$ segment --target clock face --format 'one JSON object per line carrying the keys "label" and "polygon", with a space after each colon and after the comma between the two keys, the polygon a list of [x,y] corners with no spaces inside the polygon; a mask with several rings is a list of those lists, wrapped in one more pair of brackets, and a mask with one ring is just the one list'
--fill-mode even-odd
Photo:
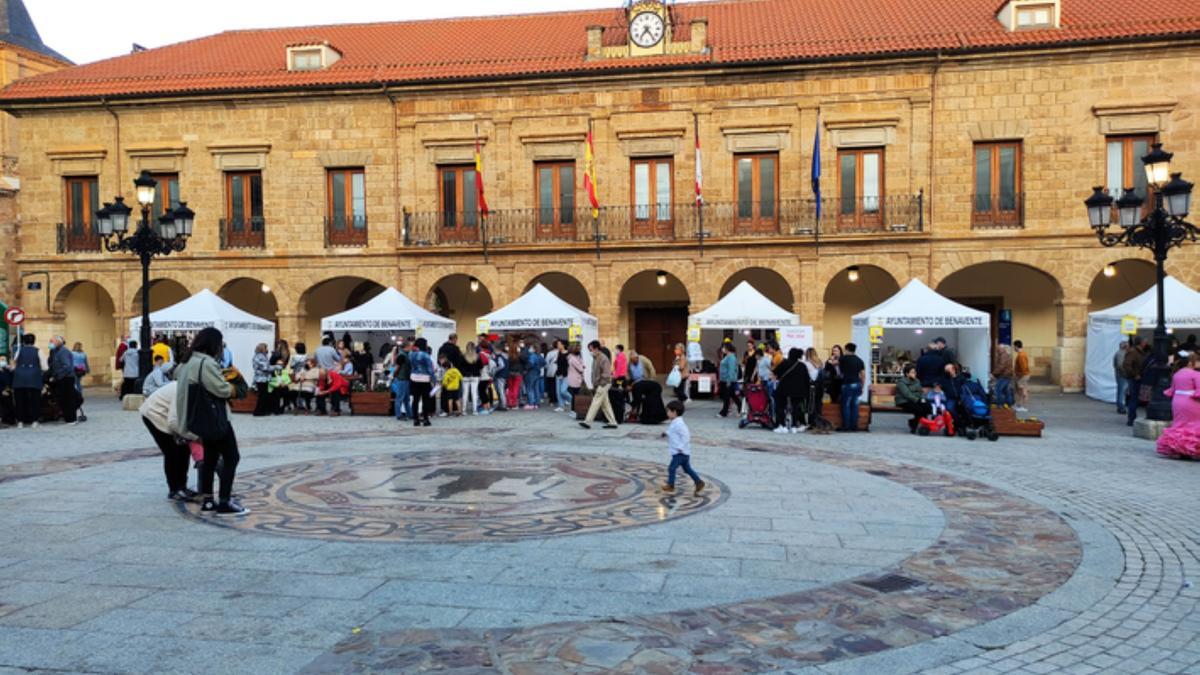
{"label": "clock face", "polygon": [[662,17],[655,13],[649,12],[642,12],[635,16],[630,25],[630,35],[634,44],[643,48],[655,47],[665,36],[665,27]]}

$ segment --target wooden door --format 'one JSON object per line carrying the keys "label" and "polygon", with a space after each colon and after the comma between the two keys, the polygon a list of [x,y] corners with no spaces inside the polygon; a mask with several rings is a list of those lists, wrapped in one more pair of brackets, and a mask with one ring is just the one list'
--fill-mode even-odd
{"label": "wooden door", "polygon": [[650,358],[659,374],[665,376],[669,371],[674,358],[674,344],[685,342],[687,325],[687,309],[683,307],[667,307],[663,308],[637,308],[634,317],[634,349]]}

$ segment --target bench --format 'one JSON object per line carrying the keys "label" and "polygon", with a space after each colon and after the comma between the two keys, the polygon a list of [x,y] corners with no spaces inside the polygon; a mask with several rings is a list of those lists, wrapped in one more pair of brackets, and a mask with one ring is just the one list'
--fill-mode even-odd
{"label": "bench", "polygon": [[902,413],[906,411],[894,405],[894,401],[896,393],[896,384],[892,383],[880,383],[870,385],[869,392],[869,399],[872,411],[883,413]]}

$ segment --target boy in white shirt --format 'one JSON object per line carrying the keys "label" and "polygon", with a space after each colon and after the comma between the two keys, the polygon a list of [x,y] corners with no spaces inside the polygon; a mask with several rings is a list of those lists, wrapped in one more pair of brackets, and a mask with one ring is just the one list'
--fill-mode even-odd
{"label": "boy in white shirt", "polygon": [[664,492],[671,493],[675,491],[675,481],[676,471],[681,468],[693,481],[695,494],[699,494],[706,485],[691,467],[690,462],[690,432],[686,424],[682,419],[685,412],[685,406],[681,401],[673,400],[666,405],[667,416],[670,422],[666,435],[671,459],[668,471],[668,482],[661,487]]}

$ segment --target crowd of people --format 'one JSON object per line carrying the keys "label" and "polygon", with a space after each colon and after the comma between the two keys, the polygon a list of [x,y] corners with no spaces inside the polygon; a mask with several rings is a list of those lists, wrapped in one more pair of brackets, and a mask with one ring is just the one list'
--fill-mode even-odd
{"label": "crowd of people", "polygon": [[0,354],[0,423],[10,425],[15,423],[18,428],[37,428],[44,419],[61,419],[65,424],[74,425],[87,420],[83,412],[83,378],[90,373],[90,365],[82,344],[77,342],[68,350],[64,336],[56,335],[49,340],[49,347],[44,352],[38,348],[36,334],[24,333],[13,346],[11,359]]}
{"label": "crowd of people", "polygon": [[[1173,337],[1167,356],[1167,365],[1173,374],[1170,385],[1163,393],[1172,401],[1172,423],[1157,440],[1157,451],[1162,455],[1175,458],[1200,458],[1200,346],[1194,333],[1181,342]],[[1135,336],[1128,341],[1122,342],[1113,357],[1114,376],[1117,383],[1116,405],[1118,414],[1126,415],[1127,425],[1132,426],[1136,420],[1138,408],[1147,406],[1152,398],[1156,374],[1162,363],[1147,338]]]}

